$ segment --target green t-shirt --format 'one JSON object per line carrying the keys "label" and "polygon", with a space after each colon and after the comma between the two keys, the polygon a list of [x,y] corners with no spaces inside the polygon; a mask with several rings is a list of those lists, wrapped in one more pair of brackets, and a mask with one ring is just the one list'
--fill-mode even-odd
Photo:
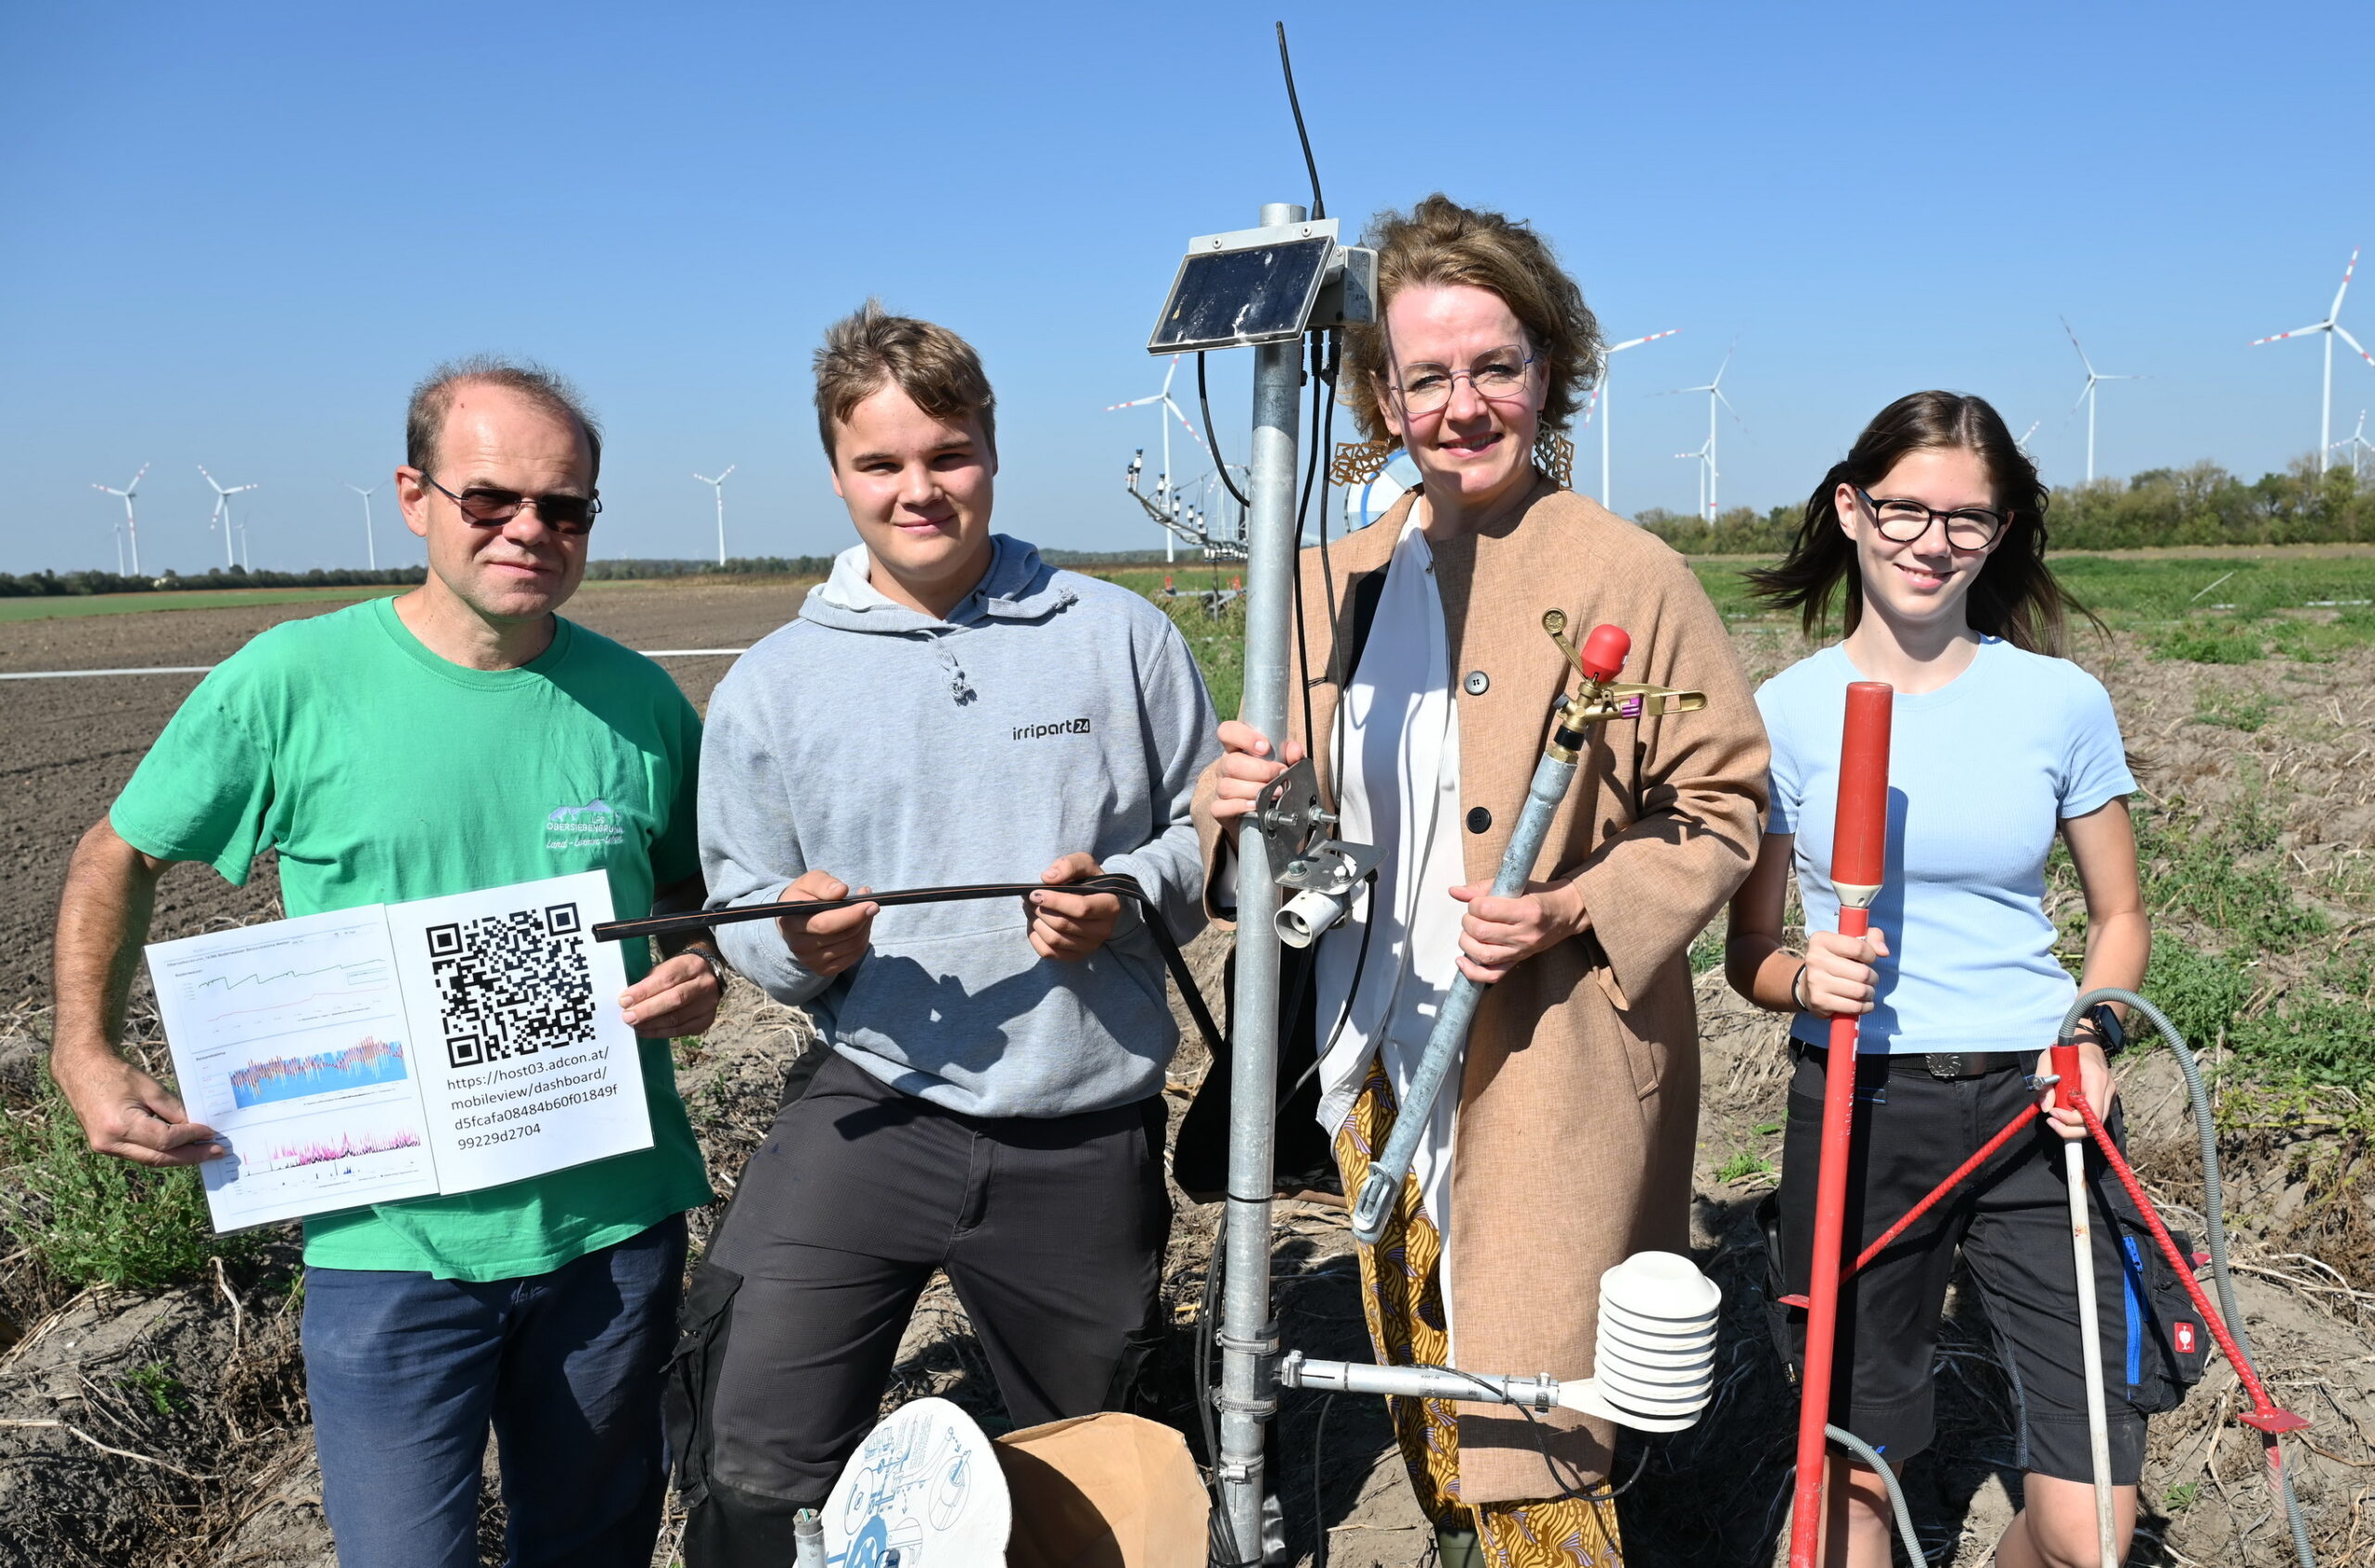
{"label": "green t-shirt", "polygon": [[[521,669],[482,673],[453,664],[427,649],[382,598],[267,630],[211,673],[178,711],[111,808],[110,824],[124,841],[159,859],[204,861],[239,885],[260,851],[276,848],[288,916],[447,894],[590,870],[606,870],[618,918],[648,914],[655,892],[699,870],[695,816],[700,720],[666,672],[638,654],[561,619],[549,649]],[[305,1262],[320,1267],[425,1272],[482,1282],[544,1273],[710,1199],[703,1163],[674,1085],[668,1041],[643,1039],[640,1055],[655,1143],[651,1149],[466,1194],[416,1199],[315,1216],[305,1222]],[[631,983],[651,966],[643,942],[623,952]]]}

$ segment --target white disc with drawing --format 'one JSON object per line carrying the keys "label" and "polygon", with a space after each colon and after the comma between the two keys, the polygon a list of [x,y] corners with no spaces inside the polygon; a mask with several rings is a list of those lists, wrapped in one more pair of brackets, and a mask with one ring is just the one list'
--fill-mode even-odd
{"label": "white disc with drawing", "polygon": [[822,1512],[828,1568],[1003,1568],[1011,1523],[1010,1499],[989,1439],[962,1409],[945,1399],[929,1397],[910,1402],[879,1422],[847,1463]]}

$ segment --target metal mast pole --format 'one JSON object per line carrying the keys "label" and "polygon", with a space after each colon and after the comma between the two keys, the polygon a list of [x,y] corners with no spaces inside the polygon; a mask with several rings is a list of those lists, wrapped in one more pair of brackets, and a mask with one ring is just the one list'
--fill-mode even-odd
{"label": "metal mast pole", "polygon": [[[1281,946],[1274,924],[1279,902],[1268,844],[1249,814],[1239,829],[1238,937],[1231,1084],[1218,1472],[1232,1553],[1259,1562],[1263,1532],[1265,1426],[1276,1408],[1274,1365],[1278,1342],[1270,1302],[1271,1203]],[[1296,546],[1294,510],[1302,341],[1254,348],[1244,689],[1240,716],[1283,753],[1288,731],[1289,649]],[[1308,213],[1300,204],[1264,204],[1258,222],[1265,227],[1303,222]]]}
{"label": "metal mast pole", "polygon": [[1603,508],[1612,512],[1614,508],[1611,494],[1611,439],[1609,426],[1611,415],[1611,400],[1609,386],[1611,354],[1602,361],[1599,392],[1601,436],[1602,482],[1598,499]]}
{"label": "metal mast pole", "polygon": [[2331,373],[2335,330],[2330,324],[2338,310],[2330,314],[2328,329],[2322,334],[2324,341],[2324,379],[2321,404],[2321,420],[2317,471],[2321,475],[2327,470],[2330,443]]}

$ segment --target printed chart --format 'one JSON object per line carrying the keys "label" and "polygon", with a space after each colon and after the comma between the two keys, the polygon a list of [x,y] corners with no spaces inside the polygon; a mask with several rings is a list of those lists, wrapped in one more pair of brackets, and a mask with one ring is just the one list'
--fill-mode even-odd
{"label": "printed chart", "polygon": [[291,1213],[359,1205],[437,1190],[426,1122],[416,1088],[402,995],[388,949],[384,915],[376,907],[291,920],[152,948],[158,991],[192,1113],[220,1135],[231,1153],[201,1166],[219,1227],[227,1229]]}

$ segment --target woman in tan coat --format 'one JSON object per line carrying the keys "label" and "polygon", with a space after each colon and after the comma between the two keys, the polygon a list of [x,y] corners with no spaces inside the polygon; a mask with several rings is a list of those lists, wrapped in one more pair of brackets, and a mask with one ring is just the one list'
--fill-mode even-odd
{"label": "woman in tan coat", "polygon": [[[1637,1250],[1685,1248],[1700,1075],[1688,946],[1752,867],[1766,785],[1765,733],[1722,623],[1683,560],[1658,540],[1563,487],[1572,449],[1560,437],[1599,362],[1601,340],[1579,290],[1530,228],[1437,196],[1376,223],[1382,321],[1351,335],[1342,396],[1372,439],[1340,456],[1351,475],[1406,448],[1422,483],[1376,524],[1302,560],[1302,600],[1312,620],[1307,682],[1321,780],[1345,838],[1380,846],[1380,873],[1353,919],[1323,938],[1315,966],[1321,1110],[1349,1193],[1383,1140],[1455,968],[1488,983],[1453,1096],[1444,1094],[1386,1238],[1361,1254],[1367,1318],[1380,1360],[1579,1378],[1591,1372],[1599,1273]],[[1595,1495],[1611,1469],[1611,1428],[1563,1415],[1536,1427],[1506,1407],[1401,1401],[1394,1419],[1419,1501],[1436,1523],[1446,1564],[1618,1563],[1614,1506]],[[1488,894],[1568,675],[1539,620],[1555,606],[1577,631],[1611,622],[1632,635],[1626,678],[1705,691],[1705,712],[1598,726],[1526,894],[1503,900]],[[1279,765],[1268,739],[1233,721],[1197,799],[1216,906],[1232,902],[1231,829]],[[1308,740],[1297,726],[1283,754],[1300,759]]]}

